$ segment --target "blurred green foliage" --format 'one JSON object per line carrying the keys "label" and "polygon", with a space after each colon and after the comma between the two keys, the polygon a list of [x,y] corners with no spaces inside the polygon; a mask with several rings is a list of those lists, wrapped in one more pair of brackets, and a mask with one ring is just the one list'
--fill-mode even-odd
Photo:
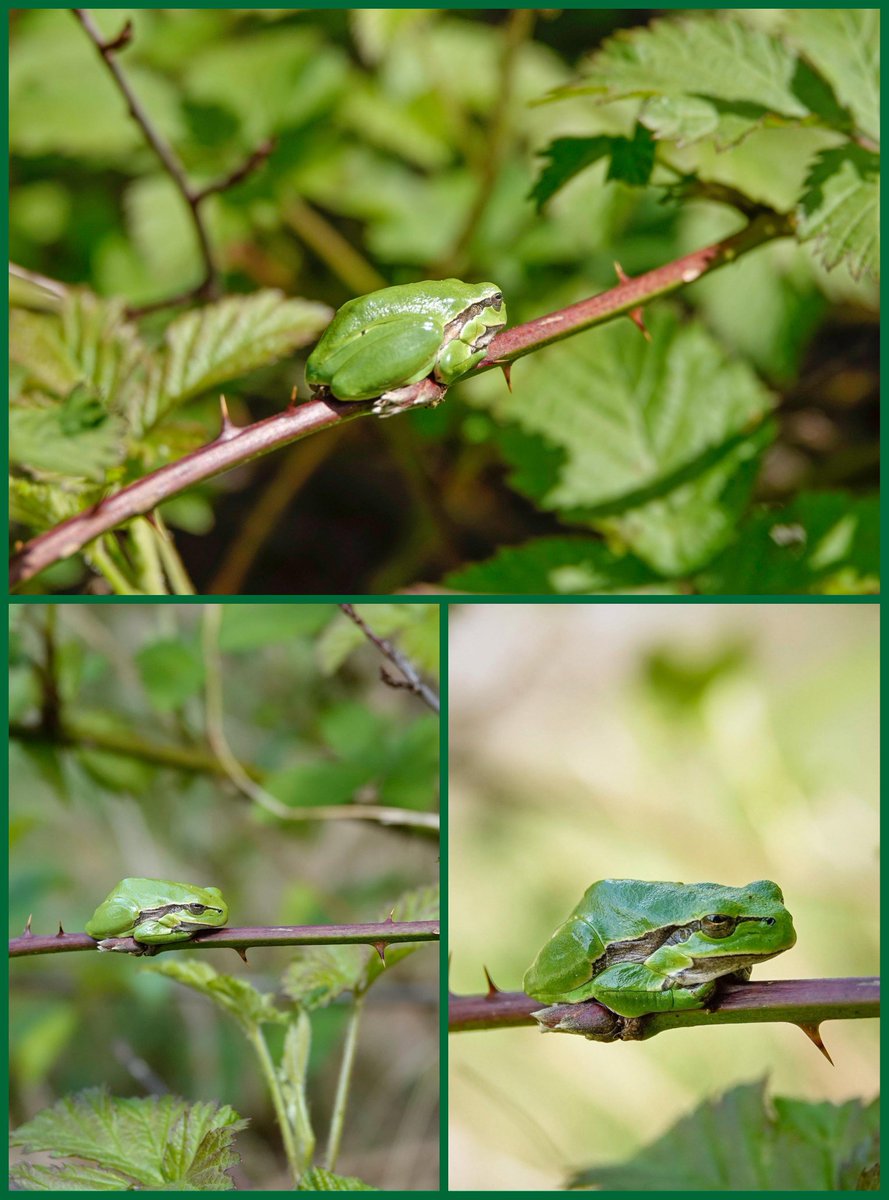
{"label": "blurred green foliage", "polygon": [[[437,839],[408,825],[384,828],[370,821],[289,821],[275,817],[233,786],[209,742],[205,689],[213,679],[200,605],[14,605],[10,612],[10,847],[10,931],[17,935],[32,913],[34,932],[78,931],[108,888],[127,875],[211,882],[225,891],[234,925],[333,924],[382,919],[405,892],[427,894],[437,874]],[[334,604],[226,605],[218,641],[224,735],[247,773],[285,806],[385,805],[430,814],[437,808],[439,721],[416,696],[380,681],[381,654],[363,637],[330,662],[322,648],[349,622]],[[118,955],[66,955],[17,960],[12,982],[11,1106],[17,1123],[58,1096],[102,1083],[117,1095],[130,1095],[146,1086],[195,1098],[227,1098],[252,1124],[238,1146],[259,1158],[277,1154],[277,1133],[253,1059],[225,1018],[218,1022],[201,1001]],[[419,1096],[433,1099],[427,1115],[438,1139],[429,1062],[437,1058],[438,953],[433,946],[380,980],[366,1010],[345,1152],[387,1143],[394,1134],[373,1120],[370,1096],[384,1096],[393,1113]],[[348,1008],[335,1006],[314,1018],[310,1092],[321,1131],[329,1117]],[[386,636],[402,649],[424,647],[415,661],[433,687],[438,677],[438,605],[418,603],[384,606]],[[213,960],[218,969],[269,991],[300,950],[251,950],[249,966],[232,953]],[[437,1186],[434,1159],[424,1142],[402,1148],[405,1186]],[[375,633],[375,604],[357,607]],[[410,1063],[399,1052],[399,1043],[413,1047]]]}

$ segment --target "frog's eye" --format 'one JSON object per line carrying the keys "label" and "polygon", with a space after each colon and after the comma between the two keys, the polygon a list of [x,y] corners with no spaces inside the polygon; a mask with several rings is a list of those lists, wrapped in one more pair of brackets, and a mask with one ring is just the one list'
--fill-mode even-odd
{"label": "frog's eye", "polygon": [[503,298],[502,293],[499,292],[492,295],[489,299],[489,306],[497,310],[501,309]]}
{"label": "frog's eye", "polygon": [[194,915],[198,915],[202,914],[206,911],[208,906],[198,903],[191,903],[186,906],[189,912]]}
{"label": "frog's eye", "polygon": [[735,929],[738,919],[729,915],[711,914],[701,918],[701,930],[712,938],[721,938],[729,936]]}

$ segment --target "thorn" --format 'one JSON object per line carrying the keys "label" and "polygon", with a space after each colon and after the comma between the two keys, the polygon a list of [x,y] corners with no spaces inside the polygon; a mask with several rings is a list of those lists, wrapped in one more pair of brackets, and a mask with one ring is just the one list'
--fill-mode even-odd
{"label": "thorn", "polygon": [[120,50],[124,48],[131,42],[133,34],[133,28],[132,21],[128,19],[119,34],[113,39],[102,44],[102,48],[104,52],[112,52]]}
{"label": "thorn", "polygon": [[31,926],[32,920],[32,914],[29,914],[29,916],[27,919],[23,934],[23,936],[34,936],[32,932]]}
{"label": "thorn", "polygon": [[385,923],[394,923],[394,906],[386,919]]}
{"label": "thorn", "polygon": [[483,966],[483,970],[487,981],[488,989],[487,998],[491,999],[502,991],[499,989],[493,981],[486,966]]}
{"label": "thorn", "polygon": [[512,392],[511,381],[511,363],[500,364],[509,391]]}
{"label": "thorn", "polygon": [[[642,306],[638,306],[630,311],[626,314],[640,330],[647,341],[651,342],[651,336],[644,323]],[[631,281],[631,277],[627,276],[620,263],[615,260],[614,267],[620,283],[624,284]]]}
{"label": "thorn", "polygon": [[380,941],[378,942],[372,943],[377,952],[384,967],[386,966],[385,952],[388,944],[384,941]]}
{"label": "thorn", "polygon": [[59,925],[58,932],[57,936],[66,936],[60,920]]}
{"label": "thorn", "polygon": [[651,335],[644,323],[642,305],[628,312],[627,315],[639,329],[643,335],[647,342],[651,342]]}
{"label": "thorn", "polygon": [[220,432],[216,440],[219,441],[226,441],[237,434],[238,428],[231,419],[226,399],[224,395],[220,393],[221,425]]}
{"label": "thorn", "polygon": [[297,387],[294,385],[292,389],[287,407],[287,412],[297,407],[297,400],[298,394]]}
{"label": "thorn", "polygon": [[797,1022],[799,1027],[827,1059],[833,1065],[835,1065],[820,1036],[820,1026],[817,1022],[811,1024],[807,1023]]}
{"label": "thorn", "polygon": [[249,965],[246,952],[244,948],[240,947],[233,947],[233,948],[244,963]]}

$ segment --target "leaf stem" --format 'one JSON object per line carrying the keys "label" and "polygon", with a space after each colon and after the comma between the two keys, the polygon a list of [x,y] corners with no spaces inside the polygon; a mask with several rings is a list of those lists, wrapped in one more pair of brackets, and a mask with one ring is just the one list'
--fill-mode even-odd
{"label": "leaf stem", "polygon": [[280,1129],[286,1157],[295,1186],[299,1184],[302,1165],[287,1112],[278,1076],[263,1034],[259,1026],[252,1022],[244,1025],[246,1035],[255,1052],[273,1104]]}
{"label": "leaf stem", "polygon": [[356,993],[351,1011],[344,1044],[325,1157],[325,1168],[334,1171],[340,1147],[357,1043],[358,1031],[364,1003],[364,994]]}

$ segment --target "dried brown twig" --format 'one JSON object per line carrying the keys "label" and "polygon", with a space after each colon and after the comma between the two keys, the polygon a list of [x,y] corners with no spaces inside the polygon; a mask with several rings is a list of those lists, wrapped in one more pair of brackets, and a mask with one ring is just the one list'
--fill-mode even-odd
{"label": "dried brown twig", "polygon": [[403,653],[396,648],[390,641],[375,634],[351,603],[341,603],[340,607],[344,614],[354,622],[370,642],[401,672],[403,679],[394,678],[383,666],[380,670],[381,678],[390,686],[410,690],[427,704],[437,715],[440,711],[440,700],[438,694],[423,681],[418,670]]}

